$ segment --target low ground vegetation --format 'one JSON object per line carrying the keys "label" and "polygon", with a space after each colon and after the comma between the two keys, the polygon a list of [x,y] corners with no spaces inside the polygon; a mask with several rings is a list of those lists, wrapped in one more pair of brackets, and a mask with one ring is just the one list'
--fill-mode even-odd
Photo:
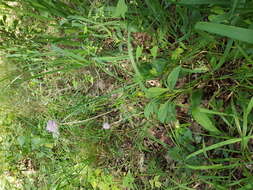
{"label": "low ground vegetation", "polygon": [[85,189],[104,190],[159,189],[163,190],[176,189],[232,189],[249,190],[253,189],[252,163],[253,137],[252,133],[253,119],[253,71],[253,0],[116,0],[112,1],[100,0],[89,1],[73,0],[18,0],[14,1],[0,0],[0,51],[1,55],[0,70],[1,93],[0,98],[0,158],[1,162],[0,175],[0,189],[51,189]]}

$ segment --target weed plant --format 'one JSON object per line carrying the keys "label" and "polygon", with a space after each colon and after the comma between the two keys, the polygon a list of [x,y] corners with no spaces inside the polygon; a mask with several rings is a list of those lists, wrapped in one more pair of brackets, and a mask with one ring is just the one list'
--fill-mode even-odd
{"label": "weed plant", "polygon": [[0,189],[92,189],[96,190],[167,189],[231,189],[249,190],[253,189],[252,165],[253,89],[252,85],[253,43],[253,0],[116,0],[112,1],[100,0],[56,0],[0,0],[0,82],[1,86],[0,103],[0,135],[1,149]]}

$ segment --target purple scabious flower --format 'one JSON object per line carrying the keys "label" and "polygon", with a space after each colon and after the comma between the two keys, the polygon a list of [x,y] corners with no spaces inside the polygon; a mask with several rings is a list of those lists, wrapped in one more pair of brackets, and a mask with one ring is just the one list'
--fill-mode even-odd
{"label": "purple scabious flower", "polygon": [[109,130],[107,129],[110,129],[110,124],[107,122],[103,123],[103,127],[102,125],[103,129]]}
{"label": "purple scabious flower", "polygon": [[59,135],[59,131],[57,122],[54,120],[49,120],[47,123],[46,130],[51,133],[52,133],[54,137],[58,137]]}

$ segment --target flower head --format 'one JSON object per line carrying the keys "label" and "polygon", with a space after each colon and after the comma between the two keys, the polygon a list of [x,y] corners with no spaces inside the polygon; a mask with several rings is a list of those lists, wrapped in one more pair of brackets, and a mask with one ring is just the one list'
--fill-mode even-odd
{"label": "flower head", "polygon": [[57,122],[54,120],[49,120],[47,123],[46,130],[51,133],[54,135],[52,136],[58,137],[59,136],[59,132]]}
{"label": "flower head", "polygon": [[104,122],[106,123],[103,123],[103,129],[107,129],[105,130],[110,129],[110,124],[108,122]]}

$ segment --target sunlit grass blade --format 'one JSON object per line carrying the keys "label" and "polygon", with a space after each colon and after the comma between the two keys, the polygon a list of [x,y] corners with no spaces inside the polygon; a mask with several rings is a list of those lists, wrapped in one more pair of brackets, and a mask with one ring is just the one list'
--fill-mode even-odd
{"label": "sunlit grass blade", "polygon": [[146,89],[146,88],[143,83],[143,78],[135,61],[135,59],[133,53],[133,48],[131,42],[131,33],[129,30],[128,35],[127,45],[128,49],[128,53],[130,61],[134,70],[139,84],[142,90],[145,91]]}
{"label": "sunlit grass blade", "polygon": [[224,169],[232,168],[242,165],[238,163],[239,164],[233,164],[225,165],[221,164],[205,165],[191,165],[187,164],[186,167],[194,170],[202,170],[217,169],[215,170]]}
{"label": "sunlit grass blade", "polygon": [[77,54],[75,54],[69,50],[65,50],[60,48],[56,46],[52,46],[52,48],[55,52],[59,53],[64,56],[72,58],[80,62],[78,63],[81,65],[88,65],[91,63],[89,62],[84,58],[81,56]]}
{"label": "sunlit grass blade", "polygon": [[127,55],[118,55],[120,56],[111,57],[107,56],[105,57],[101,57],[91,58],[94,60],[100,62],[100,61],[103,62],[112,62],[117,61],[128,60],[129,58],[129,56]]}

